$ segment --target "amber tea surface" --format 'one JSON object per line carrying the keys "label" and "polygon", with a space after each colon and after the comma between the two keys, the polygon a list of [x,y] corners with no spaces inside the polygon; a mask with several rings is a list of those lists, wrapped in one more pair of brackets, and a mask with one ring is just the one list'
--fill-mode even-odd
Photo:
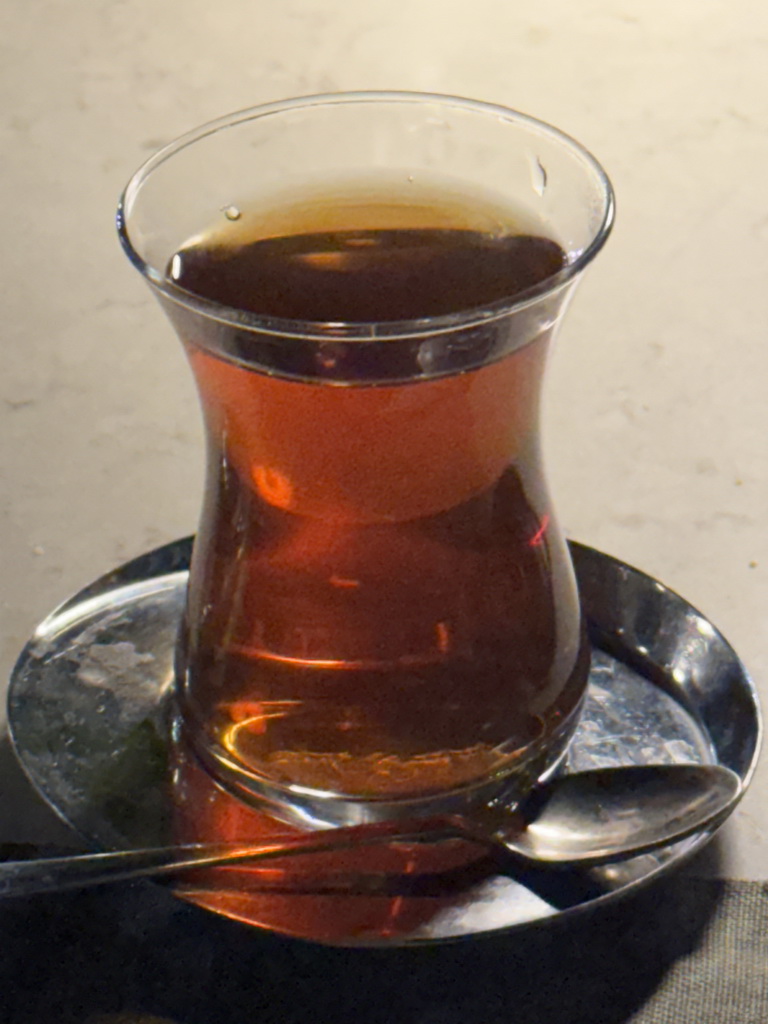
{"label": "amber tea surface", "polygon": [[[567,734],[585,688],[587,658],[576,592],[541,474],[538,447],[538,390],[550,334],[546,328],[486,365],[391,383],[380,380],[381,346],[368,376],[365,341],[357,342],[357,377],[343,383],[276,372],[242,358],[221,356],[188,330],[184,339],[206,414],[210,473],[188,599],[180,699],[190,730],[204,734],[222,760],[247,777],[364,799],[397,799],[458,789],[521,769]],[[444,316],[512,300],[557,274],[567,261],[561,246],[538,224],[487,200],[438,189],[374,189],[368,186],[299,197],[288,204],[223,210],[219,222],[178,249],[167,274],[180,287],[216,303],[280,321],[372,324]],[[277,331],[275,344],[292,344]]]}

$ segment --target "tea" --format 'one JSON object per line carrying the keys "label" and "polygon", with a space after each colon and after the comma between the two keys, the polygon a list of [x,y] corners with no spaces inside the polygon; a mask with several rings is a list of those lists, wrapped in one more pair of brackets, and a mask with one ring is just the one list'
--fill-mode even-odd
{"label": "tea", "polygon": [[[373,325],[440,317],[511,302],[553,278],[567,262],[561,246],[515,212],[436,188],[403,196],[367,185],[263,209],[226,210],[219,225],[182,247],[169,263],[168,276],[176,285],[204,299],[265,318],[257,339],[220,322],[216,350],[179,322],[201,396],[209,441],[209,484],[193,562],[182,657],[181,705],[190,728],[241,782],[310,790],[363,800],[403,800],[462,789],[532,767],[565,741],[583,693],[588,666],[577,596],[540,472],[538,446],[538,389],[549,338],[549,324],[504,341],[497,354],[467,366],[467,343],[443,329],[438,373],[429,372],[429,339],[379,338]],[[328,339],[344,324],[370,324],[370,338],[297,359],[296,321],[326,324]]]}

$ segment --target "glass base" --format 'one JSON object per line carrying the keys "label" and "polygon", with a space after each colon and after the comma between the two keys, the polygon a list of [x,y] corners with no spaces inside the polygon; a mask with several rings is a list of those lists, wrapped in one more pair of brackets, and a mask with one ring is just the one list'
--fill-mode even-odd
{"label": "glass base", "polygon": [[582,707],[582,701],[555,732],[548,735],[546,746],[532,744],[524,758],[517,759],[511,770],[478,779],[455,789],[402,798],[380,797],[360,797],[280,783],[256,773],[239,763],[224,749],[208,742],[206,736],[184,715],[183,708],[176,701],[173,733],[177,741],[193,754],[216,783],[233,795],[273,818],[305,829],[342,827],[382,821],[439,815],[468,814],[473,808],[501,797],[510,805],[518,803],[536,786],[550,779],[564,764],[569,743],[577,727]]}

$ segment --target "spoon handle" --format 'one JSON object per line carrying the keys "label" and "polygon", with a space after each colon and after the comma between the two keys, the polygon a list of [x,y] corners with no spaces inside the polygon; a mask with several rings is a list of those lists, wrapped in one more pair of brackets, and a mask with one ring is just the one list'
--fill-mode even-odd
{"label": "spoon handle", "polygon": [[259,843],[207,843],[148,848],[124,851],[77,855],[0,863],[0,897],[19,896],[55,892],[147,877],[157,877],[195,869],[241,863],[252,863],[289,856],[340,851],[357,847],[398,842],[432,843],[448,839],[467,838],[481,842],[449,817],[368,824],[295,835],[278,836]]}

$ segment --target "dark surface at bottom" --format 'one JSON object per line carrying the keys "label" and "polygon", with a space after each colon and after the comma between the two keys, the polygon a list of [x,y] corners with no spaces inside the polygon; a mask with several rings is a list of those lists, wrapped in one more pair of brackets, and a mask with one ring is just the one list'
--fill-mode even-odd
{"label": "dark surface at bottom", "polygon": [[702,1024],[764,1020],[768,1007],[768,984],[763,967],[768,953],[768,895],[762,883],[730,883],[673,876],[618,904],[555,927],[453,945],[395,950],[355,950],[320,947],[249,929],[180,903],[159,887],[143,883],[0,904],[0,1022],[12,1024],[157,1024],[158,1020],[187,1024],[434,1024],[593,1024],[695,1022]]}

